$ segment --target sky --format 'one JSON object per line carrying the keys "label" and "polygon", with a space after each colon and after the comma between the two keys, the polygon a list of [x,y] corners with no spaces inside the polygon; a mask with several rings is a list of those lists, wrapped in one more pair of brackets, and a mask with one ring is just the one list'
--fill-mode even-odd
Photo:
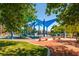
{"label": "sky", "polygon": [[[45,20],[45,21],[52,20],[50,19],[55,19],[56,18],[56,14],[53,14],[53,13],[49,16],[48,16],[44,13],[47,11],[45,11],[47,4],[45,3],[37,3],[35,8],[37,12],[35,15],[37,16],[37,19],[42,20],[46,19]],[[50,25],[48,31],[50,31],[50,30],[54,24],[58,24],[55,22],[54,23]],[[35,28],[38,29],[38,27]],[[41,29],[42,31],[42,26]]]}

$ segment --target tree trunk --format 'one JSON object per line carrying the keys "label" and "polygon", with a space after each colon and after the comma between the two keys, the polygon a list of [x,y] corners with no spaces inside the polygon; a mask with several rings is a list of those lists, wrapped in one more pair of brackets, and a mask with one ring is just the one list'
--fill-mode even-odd
{"label": "tree trunk", "polygon": [[76,40],[79,44],[79,33],[76,33]]}
{"label": "tree trunk", "polygon": [[13,39],[13,32],[11,32],[11,39]]}
{"label": "tree trunk", "polygon": [[77,33],[75,33],[75,35],[76,41],[78,38],[77,37]]}
{"label": "tree trunk", "polygon": [[66,38],[66,32],[64,32],[64,38]]}
{"label": "tree trunk", "polygon": [[[2,34],[2,25],[0,25],[0,37]],[[2,37],[1,36],[1,38],[2,38]]]}

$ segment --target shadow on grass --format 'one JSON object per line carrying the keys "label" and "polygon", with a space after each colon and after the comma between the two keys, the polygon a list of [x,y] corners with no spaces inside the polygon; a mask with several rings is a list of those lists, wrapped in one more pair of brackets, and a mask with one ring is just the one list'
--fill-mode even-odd
{"label": "shadow on grass", "polygon": [[5,41],[0,40],[0,47],[8,46],[12,45],[16,45],[18,43],[16,42],[11,41],[3,40]]}

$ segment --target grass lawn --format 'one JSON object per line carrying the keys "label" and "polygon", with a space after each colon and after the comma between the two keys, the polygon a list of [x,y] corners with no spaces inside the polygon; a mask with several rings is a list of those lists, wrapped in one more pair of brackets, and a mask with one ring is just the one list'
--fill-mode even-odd
{"label": "grass lawn", "polygon": [[39,46],[31,44],[27,42],[21,42],[17,41],[5,40],[0,40],[0,55],[3,56],[46,56],[47,54],[47,50],[48,52],[47,48],[46,48]]}

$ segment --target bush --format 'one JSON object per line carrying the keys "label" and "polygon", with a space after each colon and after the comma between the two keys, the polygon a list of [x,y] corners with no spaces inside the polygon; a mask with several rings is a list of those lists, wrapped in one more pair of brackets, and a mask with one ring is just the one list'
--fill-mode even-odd
{"label": "bush", "polygon": [[7,41],[3,40],[5,41],[0,41],[0,46],[1,44],[0,49],[0,55],[5,56],[46,56],[47,54],[47,48],[46,48],[39,46],[27,43],[28,42],[21,42],[11,41]]}

